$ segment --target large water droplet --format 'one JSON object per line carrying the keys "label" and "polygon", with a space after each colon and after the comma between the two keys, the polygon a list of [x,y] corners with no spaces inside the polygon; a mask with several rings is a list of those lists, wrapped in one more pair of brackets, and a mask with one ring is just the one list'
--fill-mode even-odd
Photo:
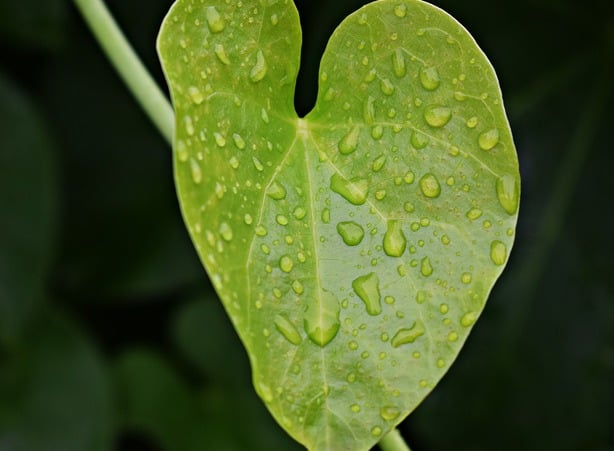
{"label": "large water droplet", "polygon": [[252,68],[249,76],[251,81],[255,83],[261,81],[266,75],[268,67],[267,63],[261,50],[258,50],[256,58],[256,62]]}
{"label": "large water droplet", "polygon": [[388,256],[395,257],[400,257],[406,249],[406,238],[402,230],[402,225],[400,221],[396,220],[390,220],[387,224],[387,230],[384,237],[383,244],[384,251]]}
{"label": "large water droplet", "polygon": [[229,65],[230,64],[230,60],[225,51],[224,45],[220,44],[216,44],[214,48],[214,52],[216,56],[221,63],[225,65]]}
{"label": "large water droplet", "polygon": [[421,261],[420,267],[420,271],[422,275],[426,277],[430,276],[433,272],[433,268],[431,263],[429,257],[424,257]]}
{"label": "large water droplet", "polygon": [[289,255],[285,255],[280,258],[279,265],[280,269],[284,272],[287,273],[291,272],[294,266],[294,263],[292,259]]}
{"label": "large water droplet", "polygon": [[478,139],[478,143],[481,149],[486,150],[490,150],[498,144],[500,135],[499,134],[499,130],[495,128],[484,132],[479,135]]}
{"label": "large water droplet", "polygon": [[359,126],[355,126],[339,141],[338,146],[339,152],[342,154],[347,155],[355,151],[357,147],[360,130]]}
{"label": "large water droplet", "polygon": [[425,148],[429,143],[429,139],[428,136],[423,133],[416,130],[412,134],[410,141],[413,147],[418,150]]}
{"label": "large water droplet", "polygon": [[441,191],[441,187],[439,182],[435,175],[427,172],[420,180],[420,187],[422,192],[426,197],[431,198],[436,198],[440,196]]}
{"label": "large water droplet", "polygon": [[400,410],[395,406],[383,406],[380,410],[380,416],[386,421],[392,421],[396,419],[400,414]]}
{"label": "large water droplet", "polygon": [[359,245],[364,236],[364,231],[362,227],[355,222],[351,221],[341,222],[337,224],[337,230],[346,245],[353,246]]}
{"label": "large water droplet", "polygon": [[438,71],[435,67],[423,67],[420,71],[420,81],[423,87],[427,90],[432,91],[436,89],[440,86],[440,77]]}
{"label": "large water droplet", "polygon": [[496,188],[497,195],[499,202],[508,214],[512,215],[517,212],[519,196],[519,188],[515,177],[511,175],[505,175],[497,179]]}
{"label": "large water droplet", "polygon": [[293,324],[284,316],[280,315],[276,315],[274,322],[275,326],[280,333],[291,343],[295,345],[299,345],[301,343],[302,339],[300,334]]}
{"label": "large water droplet", "polygon": [[392,346],[396,348],[404,344],[413,343],[414,341],[425,333],[425,329],[424,325],[421,320],[416,320],[410,328],[402,328],[398,330],[391,340]]}
{"label": "large water droplet", "polygon": [[475,322],[478,316],[477,312],[469,312],[464,314],[461,318],[460,323],[463,327],[468,327],[472,326]]}
{"label": "large water droplet", "polygon": [[401,48],[397,48],[393,53],[392,57],[393,69],[395,74],[399,79],[406,75],[406,63],[403,51]]}
{"label": "large water droplet", "polygon": [[359,178],[355,178],[348,180],[336,172],[331,178],[330,186],[331,190],[345,198],[346,200],[355,205],[360,205],[364,204],[367,198],[368,190],[368,184],[367,180]]}
{"label": "large water droplet", "polygon": [[268,187],[266,194],[270,197],[275,200],[281,200],[285,198],[287,193],[287,192],[284,186],[279,183],[275,181]]}
{"label": "large water droplet", "polygon": [[213,6],[207,8],[206,13],[206,19],[209,30],[213,33],[219,33],[224,30],[225,26],[224,20],[215,7]]}
{"label": "large water droplet", "polygon": [[498,240],[491,241],[490,252],[490,257],[493,263],[499,266],[504,264],[507,258],[507,250],[506,245],[502,242]]}
{"label": "large water droplet", "polygon": [[305,313],[304,326],[306,332],[311,341],[322,347],[326,346],[336,335],[340,326],[339,316],[340,310],[339,302],[335,296],[328,291],[323,289],[320,294],[309,304]]}
{"label": "large water droplet", "polygon": [[424,117],[429,126],[436,128],[439,128],[444,126],[450,121],[452,114],[451,109],[447,107],[438,105],[433,105],[426,107],[424,113]]}
{"label": "large water droplet", "polygon": [[381,296],[379,288],[379,279],[376,273],[372,273],[356,278],[352,283],[352,287],[356,293],[364,303],[368,314],[373,315],[377,315],[381,313]]}

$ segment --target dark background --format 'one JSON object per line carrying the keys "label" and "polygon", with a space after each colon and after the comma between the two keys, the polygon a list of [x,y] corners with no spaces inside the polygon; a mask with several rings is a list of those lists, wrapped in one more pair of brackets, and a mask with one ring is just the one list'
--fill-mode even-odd
{"label": "dark background", "polygon": [[[270,417],[251,389],[247,358],[202,269],[183,226],[173,187],[170,150],[114,73],[70,2],[63,0],[0,0],[0,451],[205,450],[299,450]],[[514,253],[464,351],[436,389],[400,427],[415,451],[480,450],[614,451],[614,95],[614,3],[610,0],[438,0],[433,2],[451,13],[469,29],[497,69],[519,154],[523,181],[520,219]],[[304,65],[298,81],[297,110],[304,115],[314,103],[318,62],[329,34],[346,15],[366,2],[357,0],[298,1],[304,23]],[[170,0],[108,1],[110,7],[149,69],[163,85],[153,43]]]}

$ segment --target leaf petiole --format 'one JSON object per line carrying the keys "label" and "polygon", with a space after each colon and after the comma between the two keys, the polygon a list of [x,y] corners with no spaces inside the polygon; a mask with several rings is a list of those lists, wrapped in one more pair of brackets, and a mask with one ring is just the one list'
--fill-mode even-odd
{"label": "leaf petiole", "polygon": [[390,431],[378,444],[378,445],[382,451],[411,451],[411,450],[401,435],[399,431],[395,428]]}

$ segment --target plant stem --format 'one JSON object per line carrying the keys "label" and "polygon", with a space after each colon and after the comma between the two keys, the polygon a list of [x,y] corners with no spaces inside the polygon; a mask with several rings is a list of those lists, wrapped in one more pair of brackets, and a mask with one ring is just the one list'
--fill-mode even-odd
{"label": "plant stem", "polygon": [[171,105],[140,60],[121,31],[102,0],[73,0],[102,48],[130,90],[157,128],[168,142],[172,144],[174,125],[174,113]]}
{"label": "plant stem", "polygon": [[397,429],[395,428],[388,433],[378,444],[378,445],[382,451],[411,451],[409,447]]}

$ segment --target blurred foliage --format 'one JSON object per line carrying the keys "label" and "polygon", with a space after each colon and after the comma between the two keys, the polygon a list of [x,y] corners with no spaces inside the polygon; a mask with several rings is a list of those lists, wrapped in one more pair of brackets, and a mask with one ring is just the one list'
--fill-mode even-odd
{"label": "blurred foliage", "polygon": [[[298,448],[275,424],[251,389],[247,359],[207,280],[184,230],[173,188],[170,151],[113,72],[69,2],[32,0],[0,3],[0,253],[0,451],[77,450],[289,450]],[[614,47],[614,3],[609,0],[506,0],[494,3],[486,0],[434,1],[464,23],[488,55],[499,75],[521,161],[523,200],[516,246],[509,265],[460,357],[442,382],[402,426],[403,432],[415,450],[614,450],[614,280],[612,271],[613,239],[611,114]],[[349,13],[365,3],[361,0],[298,2],[304,27],[304,60],[296,101],[298,112],[305,114],[315,100],[317,63],[332,29]],[[148,67],[162,84],[153,42],[170,0],[109,1],[109,5]]]}

